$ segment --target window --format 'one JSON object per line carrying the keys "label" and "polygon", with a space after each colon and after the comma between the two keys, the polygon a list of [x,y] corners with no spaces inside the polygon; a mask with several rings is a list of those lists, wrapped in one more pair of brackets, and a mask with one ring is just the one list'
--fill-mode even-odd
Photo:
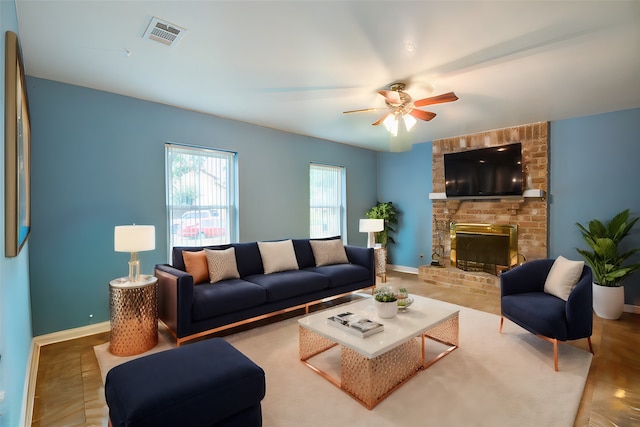
{"label": "window", "polygon": [[175,246],[196,246],[229,243],[236,240],[237,221],[236,202],[236,153],[200,148],[195,148],[171,144],[166,144],[166,195],[167,201],[169,246],[170,250]]}
{"label": "window", "polygon": [[310,164],[310,238],[316,238],[338,236],[343,236],[345,206],[344,199],[344,167],[316,164]]}

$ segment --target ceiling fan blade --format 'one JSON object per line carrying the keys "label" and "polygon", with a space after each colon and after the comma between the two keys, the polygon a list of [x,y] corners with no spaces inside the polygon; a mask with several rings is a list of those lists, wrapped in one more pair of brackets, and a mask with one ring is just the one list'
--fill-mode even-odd
{"label": "ceiling fan blade", "polygon": [[368,108],[367,109],[363,109],[344,111],[343,114],[358,113],[365,112],[369,112],[373,111],[382,110],[386,108]]}
{"label": "ceiling fan blade", "polygon": [[384,121],[388,116],[392,114],[392,113],[393,112],[389,111],[386,113],[376,121],[372,123],[372,126],[376,126],[379,125],[384,122]]}
{"label": "ceiling fan blade", "polygon": [[417,107],[442,103],[451,102],[458,100],[458,98],[454,92],[450,92],[444,94],[415,101],[414,100],[414,105]]}
{"label": "ceiling fan blade", "polygon": [[414,117],[421,120],[428,121],[434,118],[437,115],[434,113],[417,109],[414,108],[409,114]]}
{"label": "ceiling fan blade", "polygon": [[388,90],[381,90],[377,92],[384,97],[385,97],[386,101],[391,104],[399,104],[402,102],[398,91]]}

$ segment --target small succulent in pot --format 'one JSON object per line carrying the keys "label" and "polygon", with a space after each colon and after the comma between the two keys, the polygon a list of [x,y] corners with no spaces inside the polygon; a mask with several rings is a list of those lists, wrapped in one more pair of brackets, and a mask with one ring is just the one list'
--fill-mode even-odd
{"label": "small succulent in pot", "polygon": [[406,299],[410,297],[406,288],[399,288],[397,293],[396,294],[397,298],[400,300]]}
{"label": "small succulent in pot", "polygon": [[394,302],[398,299],[395,293],[390,286],[385,286],[376,289],[374,293],[374,299],[379,302]]}

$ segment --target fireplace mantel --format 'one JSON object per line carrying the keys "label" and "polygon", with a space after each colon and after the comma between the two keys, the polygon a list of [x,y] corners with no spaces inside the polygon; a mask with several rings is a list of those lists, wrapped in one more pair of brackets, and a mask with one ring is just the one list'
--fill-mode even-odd
{"label": "fireplace mantel", "polygon": [[522,196],[480,196],[458,197],[447,197],[446,193],[429,193],[429,199],[432,200],[511,200],[515,200],[523,198],[539,198],[544,199],[546,196],[546,192],[541,189],[528,189],[523,192]]}

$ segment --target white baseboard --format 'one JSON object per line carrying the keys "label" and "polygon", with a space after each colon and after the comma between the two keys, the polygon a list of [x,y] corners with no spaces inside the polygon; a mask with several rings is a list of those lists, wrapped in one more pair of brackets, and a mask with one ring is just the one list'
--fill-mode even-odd
{"label": "white baseboard", "polygon": [[55,343],[83,337],[109,331],[110,329],[110,322],[108,321],[85,326],[51,333],[34,337],[33,340],[39,347],[42,346]]}
{"label": "white baseboard", "polygon": [[414,274],[418,275],[418,268],[398,265],[387,264],[387,269],[404,273]]}
{"label": "white baseboard", "polygon": [[32,427],[33,411],[33,404],[34,400],[38,366],[39,362],[39,350],[33,340],[28,357],[27,364],[28,369],[23,390],[23,400],[21,421],[19,425],[26,427]]}

